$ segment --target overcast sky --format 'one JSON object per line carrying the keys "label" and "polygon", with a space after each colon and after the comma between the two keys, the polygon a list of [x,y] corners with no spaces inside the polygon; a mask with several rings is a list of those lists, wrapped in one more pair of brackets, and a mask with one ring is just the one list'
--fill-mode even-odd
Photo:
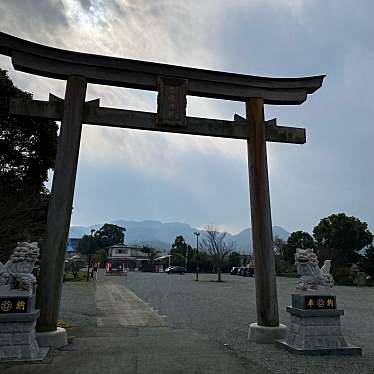
{"label": "overcast sky", "polygon": [[[273,224],[282,226],[290,232],[299,229],[310,231],[324,217],[333,213],[344,212],[367,222],[374,231],[374,168],[373,164],[374,110],[374,1],[314,0],[233,0],[229,1],[121,0],[0,0],[0,31],[57,48],[246,74],[279,77],[292,77],[327,74],[323,86],[301,106],[266,106],[266,118],[278,117],[278,125],[306,127],[308,143],[301,145],[267,143]],[[234,233],[250,225],[247,154],[245,141],[84,126],[75,193],[72,225],[86,225],[118,219],[139,220],[148,219],[186,222],[198,228],[211,223]],[[149,111],[156,111],[156,94],[144,91],[89,85],[87,99],[100,98],[103,106]],[[66,82],[15,72],[8,57],[0,56],[0,67],[7,70],[18,87],[33,93],[35,99],[47,100],[49,91],[63,97]],[[187,115],[224,119],[232,119],[235,113],[244,115],[244,104],[188,97]]]}

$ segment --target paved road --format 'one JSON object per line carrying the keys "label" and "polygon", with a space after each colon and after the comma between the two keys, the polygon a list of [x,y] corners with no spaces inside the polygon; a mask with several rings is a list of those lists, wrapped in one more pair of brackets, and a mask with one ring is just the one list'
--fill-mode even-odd
{"label": "paved road", "polygon": [[[345,309],[345,315],[342,319],[343,330],[348,342],[363,347],[363,357],[336,356],[322,357],[298,356],[284,351],[272,345],[258,345],[247,341],[248,325],[256,320],[254,279],[228,275],[224,275],[225,282],[221,284],[214,282],[215,276],[205,274],[200,276],[201,281],[195,283],[193,274],[177,275],[142,273],[130,273],[127,278],[116,279],[112,281],[124,284],[162,316],[173,328],[190,328],[204,335],[221,346],[225,345],[240,357],[254,362],[273,373],[347,373],[374,374],[374,288],[336,287],[338,307]],[[296,280],[287,278],[277,278],[280,318],[281,322],[287,324],[289,317],[286,311],[286,307],[290,302],[290,294],[293,292]]]}
{"label": "paved road", "polygon": [[[86,291],[96,303],[95,312],[86,310],[87,322],[83,324],[80,316],[81,326],[70,331],[71,344],[63,349],[52,352],[48,363],[28,365],[0,365],[0,373],[5,374],[58,374],[62,373],[77,374],[86,373],[95,374],[110,373],[133,374],[220,374],[233,373],[242,374],[267,372],[252,362],[237,357],[234,352],[210,341],[208,337],[190,329],[173,329],[162,318],[137,296],[123,285],[124,278],[102,278],[96,285],[82,283],[65,284],[63,298],[62,317],[69,322],[75,324],[76,310],[83,311],[93,305],[87,302],[87,295],[81,299],[74,297]],[[97,326],[92,326],[95,318]],[[74,318],[68,320],[69,316]]]}
{"label": "paved road", "polygon": [[[254,279],[225,275],[223,283],[214,282],[214,275],[200,275],[200,281],[195,283],[193,274],[176,275],[141,273],[129,273],[128,277],[105,277],[101,275],[97,283],[68,283],[64,285],[60,318],[78,327],[69,331],[73,342],[68,347],[53,353],[51,364],[0,367],[1,374],[15,374],[104,373],[138,374],[147,373],[179,373],[199,374],[222,373],[347,373],[374,374],[374,288],[336,287],[338,306],[344,308],[343,329],[348,341],[363,348],[363,357],[307,357],[294,355],[272,345],[257,345],[247,341],[248,324],[255,321],[255,306]],[[281,321],[287,324],[288,316],[285,310],[295,283],[294,279],[278,278],[278,291]]]}

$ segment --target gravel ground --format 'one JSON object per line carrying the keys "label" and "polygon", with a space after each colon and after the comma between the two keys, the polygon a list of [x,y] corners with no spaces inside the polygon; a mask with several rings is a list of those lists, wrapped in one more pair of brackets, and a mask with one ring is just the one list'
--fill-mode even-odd
{"label": "gravel ground", "polygon": [[59,319],[65,321],[74,326],[85,327],[96,327],[96,312],[95,293],[96,287],[95,282],[92,281],[88,282],[65,282],[63,285]]}
{"label": "gravel ground", "polygon": [[[195,283],[193,274],[175,275],[130,272],[128,277],[99,277],[99,281],[112,282],[121,282],[152,307],[174,328],[189,328],[194,329],[232,350],[241,358],[253,361],[274,373],[368,373],[374,374],[374,288],[361,288],[338,286],[336,290],[338,307],[345,310],[345,315],[342,319],[343,330],[348,342],[362,347],[364,356],[302,356],[291,354],[272,345],[259,345],[247,341],[249,323],[256,322],[254,278],[224,275],[224,283],[216,283],[214,275],[200,274],[200,281]],[[290,297],[295,285],[295,279],[277,278],[280,319],[281,323],[288,324],[288,315],[285,310],[290,301]]]}

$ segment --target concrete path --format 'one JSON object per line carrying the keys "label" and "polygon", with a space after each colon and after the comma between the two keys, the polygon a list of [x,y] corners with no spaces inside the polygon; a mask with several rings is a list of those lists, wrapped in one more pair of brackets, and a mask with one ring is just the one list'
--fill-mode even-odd
{"label": "concrete path", "polygon": [[71,336],[71,344],[65,348],[52,352],[47,363],[41,364],[5,366],[0,367],[0,373],[5,374],[27,374],[33,373],[42,374],[79,374],[83,373],[92,374],[109,374],[113,373],[130,374],[180,374],[189,374],[264,373],[264,369],[251,362],[247,362],[240,359],[231,351],[220,345],[213,343],[205,336],[195,331],[183,329],[171,329],[162,318],[137,296],[122,285],[105,282],[97,282],[96,293],[97,328],[81,328],[73,329]]}
{"label": "concrete path", "polygon": [[156,327],[167,326],[167,323],[163,321],[161,317],[151,310],[149,306],[147,305],[132,292],[125,287],[117,284],[105,283],[98,283],[95,296],[97,313],[97,327]]}

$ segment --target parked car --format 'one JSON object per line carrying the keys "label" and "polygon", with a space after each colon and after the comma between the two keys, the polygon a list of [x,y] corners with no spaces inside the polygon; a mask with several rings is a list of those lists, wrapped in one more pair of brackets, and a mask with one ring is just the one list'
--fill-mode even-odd
{"label": "parked car", "polygon": [[184,274],[186,270],[185,269],[184,267],[180,266],[171,266],[166,269],[165,268],[165,273],[172,274],[170,273],[175,273]]}
{"label": "parked car", "polygon": [[232,267],[231,271],[230,272],[231,275],[237,275],[240,268],[241,267]]}
{"label": "parked car", "polygon": [[244,267],[240,267],[237,273],[237,274],[241,276],[246,276],[246,268]]}
{"label": "parked car", "polygon": [[241,267],[238,271],[238,275],[250,277],[253,277],[254,273],[254,268],[250,267],[249,268],[245,267]]}

